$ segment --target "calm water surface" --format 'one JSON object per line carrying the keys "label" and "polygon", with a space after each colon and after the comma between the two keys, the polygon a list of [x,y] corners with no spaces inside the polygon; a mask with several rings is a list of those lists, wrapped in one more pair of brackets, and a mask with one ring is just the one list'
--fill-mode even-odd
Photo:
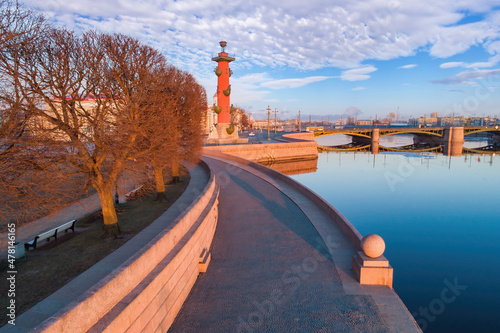
{"label": "calm water surface", "polygon": [[488,155],[470,155],[454,157],[432,154],[419,155],[415,153],[390,153],[375,155],[367,153],[330,152],[319,154],[318,172],[291,176],[322,196],[346,216],[362,235],[376,233],[382,236],[386,243],[386,255],[394,269],[394,288],[425,332],[500,332],[500,157]]}

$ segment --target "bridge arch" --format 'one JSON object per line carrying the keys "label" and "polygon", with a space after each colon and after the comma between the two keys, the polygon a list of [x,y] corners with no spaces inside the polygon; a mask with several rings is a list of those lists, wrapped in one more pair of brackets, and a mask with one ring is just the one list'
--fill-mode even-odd
{"label": "bridge arch", "polygon": [[464,131],[464,135],[468,135],[482,132],[486,132],[497,135],[500,135],[500,127],[498,126],[494,126],[496,127],[471,127],[469,128],[465,127]]}
{"label": "bridge arch", "polygon": [[425,135],[435,136],[439,137],[443,137],[444,135],[444,128],[424,129],[414,128],[410,128],[408,129],[386,130],[380,130],[380,137],[384,137],[394,135],[404,134]]}

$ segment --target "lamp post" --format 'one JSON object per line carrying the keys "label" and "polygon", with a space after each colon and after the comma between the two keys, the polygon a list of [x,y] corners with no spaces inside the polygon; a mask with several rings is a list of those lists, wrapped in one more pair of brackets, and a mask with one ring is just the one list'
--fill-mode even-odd
{"label": "lamp post", "polygon": [[268,121],[268,127],[267,125],[268,131],[268,139],[266,140],[270,140],[270,118],[271,108],[270,110],[269,105],[267,109]]}
{"label": "lamp post", "polygon": [[300,118],[301,112],[299,109],[298,118],[298,132],[301,132],[301,120]]}
{"label": "lamp post", "polygon": [[276,107],[275,110],[273,112],[275,115],[275,129],[274,133],[276,137],[277,134],[277,113],[278,113],[280,112],[276,110]]}

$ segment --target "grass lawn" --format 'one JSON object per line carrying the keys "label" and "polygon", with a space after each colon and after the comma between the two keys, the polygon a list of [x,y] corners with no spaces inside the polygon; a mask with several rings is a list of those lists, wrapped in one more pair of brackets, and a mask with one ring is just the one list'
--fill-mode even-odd
{"label": "grass lawn", "polygon": [[[69,232],[56,241],[52,240],[34,250],[27,252],[27,261],[20,260],[16,262],[16,317],[50,295],[119,247],[151,223],[170,207],[186,188],[189,182],[189,172],[182,167],[180,177],[180,183],[166,185],[166,192],[167,200],[162,202],[155,201],[156,194],[149,193],[135,200],[128,201],[117,208],[120,228],[123,238],[119,239],[103,239],[102,221],[102,215],[100,211],[89,215],[79,220],[76,225],[75,233]],[[0,288],[1,294],[0,307],[2,308],[0,320],[0,327],[7,324],[6,310],[9,300],[7,296],[8,284],[6,280],[8,276],[6,262],[2,262],[0,270]]]}

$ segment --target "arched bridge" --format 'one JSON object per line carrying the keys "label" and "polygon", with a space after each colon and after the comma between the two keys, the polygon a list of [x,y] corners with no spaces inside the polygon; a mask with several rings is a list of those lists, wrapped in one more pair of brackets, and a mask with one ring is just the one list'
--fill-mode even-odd
{"label": "arched bridge", "polygon": [[[405,128],[378,128],[379,133],[379,137],[388,136],[398,134],[415,134],[435,136],[443,138],[445,135],[445,131],[446,127],[424,127],[420,128],[416,127],[412,128]],[[373,128],[359,128],[361,129],[352,128],[348,129],[344,129],[320,131],[314,132],[315,138],[324,136],[341,134],[358,137],[372,138]],[[482,132],[488,132],[500,135],[500,126],[490,127],[483,127],[471,126],[469,127],[464,127],[464,135]]]}
{"label": "arched bridge", "polygon": [[406,133],[415,135],[414,142],[420,144],[429,144],[435,146],[441,145],[446,155],[454,156],[458,156],[462,153],[465,135],[482,132],[494,133],[494,141],[500,141],[500,130],[498,125],[493,127],[434,127],[412,128],[390,128],[346,129],[314,132],[315,137],[342,134],[352,136],[355,143],[360,144],[371,144],[371,149],[374,154],[379,153],[379,141],[380,137]]}

